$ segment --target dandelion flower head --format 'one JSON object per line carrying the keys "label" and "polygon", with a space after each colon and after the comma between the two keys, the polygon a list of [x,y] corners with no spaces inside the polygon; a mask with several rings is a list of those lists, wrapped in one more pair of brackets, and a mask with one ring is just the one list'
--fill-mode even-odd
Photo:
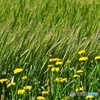
{"label": "dandelion flower head", "polygon": [[17,69],[13,70],[14,74],[16,74],[22,72],[24,70],[21,68],[15,68]]}
{"label": "dandelion flower head", "polygon": [[39,96],[38,95],[37,100],[45,100],[45,97],[41,96]]}
{"label": "dandelion flower head", "polygon": [[79,61],[87,61],[88,59],[88,57],[81,57],[80,56]]}
{"label": "dandelion flower head", "polygon": [[100,56],[96,56],[95,59],[96,60],[100,60]]}
{"label": "dandelion flower head", "polygon": [[15,82],[11,82],[6,86],[8,87],[15,86],[17,84]]}
{"label": "dandelion flower head", "polygon": [[20,95],[25,93],[25,89],[19,89],[17,93]]}
{"label": "dandelion flower head", "polygon": [[85,50],[81,50],[77,53],[80,54],[80,55],[86,52],[85,51]]}

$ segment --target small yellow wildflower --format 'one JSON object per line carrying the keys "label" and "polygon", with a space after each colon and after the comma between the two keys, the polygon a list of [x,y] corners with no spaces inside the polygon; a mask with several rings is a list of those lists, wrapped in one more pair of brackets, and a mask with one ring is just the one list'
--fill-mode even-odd
{"label": "small yellow wildflower", "polygon": [[85,51],[85,50],[81,50],[77,53],[80,54],[80,55],[86,52]]}
{"label": "small yellow wildflower", "polygon": [[50,68],[54,65],[49,65],[46,67]]}
{"label": "small yellow wildflower", "polygon": [[96,60],[100,60],[100,56],[96,56],[95,59]]}
{"label": "small yellow wildflower", "polygon": [[78,92],[79,90],[79,88],[76,88],[75,91]]}
{"label": "small yellow wildflower", "polygon": [[48,95],[50,93],[47,91],[42,91],[42,97],[44,95]]}
{"label": "small yellow wildflower", "polygon": [[72,77],[76,78],[81,77],[77,74],[76,74]]}
{"label": "small yellow wildflower", "polygon": [[68,79],[66,78],[62,78],[60,82],[62,83],[66,81]]}
{"label": "small yellow wildflower", "polygon": [[22,80],[25,80],[23,81],[27,80],[27,76],[22,76]]}
{"label": "small yellow wildflower", "polygon": [[52,67],[51,70],[53,73],[55,71],[55,67]]}
{"label": "small yellow wildflower", "polygon": [[87,61],[88,59],[88,57],[81,57],[80,56],[79,61]]}
{"label": "small yellow wildflower", "polygon": [[76,90],[76,92],[83,91],[83,88],[81,87],[77,88],[76,88],[75,92]]}
{"label": "small yellow wildflower", "polygon": [[61,78],[57,78],[53,81],[57,82],[60,82]]}
{"label": "small yellow wildflower", "polygon": [[25,93],[25,89],[19,89],[17,93],[20,95]]}
{"label": "small yellow wildflower", "polygon": [[15,86],[17,84],[15,82],[11,82],[6,86],[8,87]]}
{"label": "small yellow wildflower", "polygon": [[55,68],[55,71],[58,72],[60,71],[60,68]]}
{"label": "small yellow wildflower", "polygon": [[4,79],[0,79],[0,83],[3,83],[7,81],[9,79],[5,78],[2,78]]}
{"label": "small yellow wildflower", "polygon": [[57,78],[53,81],[60,83],[62,83],[66,81],[68,79],[66,78]]}
{"label": "small yellow wildflower", "polygon": [[26,85],[28,86],[24,86],[23,89],[27,90],[31,90],[32,88],[32,86]]}
{"label": "small yellow wildflower", "polygon": [[60,68],[58,67],[52,67],[51,70],[53,72],[59,72],[60,70]]}
{"label": "small yellow wildflower", "polygon": [[57,62],[56,61],[55,65],[62,65],[64,63],[61,61]]}
{"label": "small yellow wildflower", "polygon": [[44,100],[46,99],[42,96],[38,96],[37,99],[38,100]]}
{"label": "small yellow wildflower", "polygon": [[49,62],[52,62],[61,61],[61,59],[57,58],[51,58],[50,57]]}
{"label": "small yellow wildflower", "polygon": [[70,61],[72,60],[67,60],[66,62],[67,64],[72,62]]}
{"label": "small yellow wildflower", "polygon": [[91,99],[95,97],[93,96],[88,96],[90,95],[86,96],[86,99]]}
{"label": "small yellow wildflower", "polygon": [[83,92],[83,88],[82,87],[79,88],[81,92],[82,90]]}
{"label": "small yellow wildflower", "polygon": [[15,74],[22,72],[24,70],[21,68],[17,68],[13,71],[14,73]]}
{"label": "small yellow wildflower", "polygon": [[83,70],[77,70],[77,73],[83,73]]}

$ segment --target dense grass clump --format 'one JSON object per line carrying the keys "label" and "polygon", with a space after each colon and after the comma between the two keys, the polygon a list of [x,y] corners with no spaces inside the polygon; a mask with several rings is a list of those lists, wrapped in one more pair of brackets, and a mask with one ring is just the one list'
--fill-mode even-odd
{"label": "dense grass clump", "polygon": [[[94,98],[94,100],[99,100],[100,87],[99,83],[100,83],[100,53],[100,1],[98,0],[39,0],[13,0],[15,1],[9,0],[1,0],[0,3],[0,62],[0,95],[1,100],[42,100],[46,99],[47,100],[82,100],[90,98]],[[79,96],[77,93],[74,97],[69,94],[73,91],[74,92],[97,92],[93,95],[88,94],[84,96]]]}

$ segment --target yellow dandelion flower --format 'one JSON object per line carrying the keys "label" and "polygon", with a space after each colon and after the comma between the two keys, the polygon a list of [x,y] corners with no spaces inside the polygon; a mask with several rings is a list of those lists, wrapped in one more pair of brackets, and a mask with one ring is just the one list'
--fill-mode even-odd
{"label": "yellow dandelion flower", "polygon": [[67,64],[72,62],[70,61],[72,60],[67,60],[66,62]]}
{"label": "yellow dandelion flower", "polygon": [[37,99],[38,100],[44,100],[46,99],[42,96],[38,96]]}
{"label": "yellow dandelion flower", "polygon": [[42,91],[42,97],[44,95],[48,95],[50,93],[47,91]]}
{"label": "yellow dandelion flower", "polygon": [[51,70],[53,73],[55,71],[55,67],[52,67]]}
{"label": "yellow dandelion flower", "polygon": [[77,74],[76,74],[72,77],[76,78],[81,77]]}
{"label": "yellow dandelion flower", "polygon": [[60,68],[58,67],[52,67],[51,70],[53,72],[59,72],[60,70]]}
{"label": "yellow dandelion flower", "polygon": [[17,93],[20,95],[25,93],[25,89],[19,89]]}
{"label": "yellow dandelion flower", "polygon": [[83,73],[83,70],[77,70],[77,73]]}
{"label": "yellow dandelion flower", "polygon": [[83,88],[82,87],[79,88],[81,92],[82,90],[83,92]]}
{"label": "yellow dandelion flower", "polygon": [[9,80],[6,78],[2,78],[4,79],[0,79],[0,83],[3,83]]}
{"label": "yellow dandelion flower", "polygon": [[76,88],[75,92],[76,90],[76,92],[83,91],[83,88],[81,87],[77,88]]}
{"label": "yellow dandelion flower", "polygon": [[32,88],[32,86],[26,85],[28,86],[24,86],[23,89],[27,90],[31,90]]}
{"label": "yellow dandelion flower", "polygon": [[66,81],[68,79],[66,78],[62,78],[60,82],[62,83]]}
{"label": "yellow dandelion flower", "polygon": [[57,67],[56,69],[55,67],[55,71],[58,72],[60,71],[60,68]]}
{"label": "yellow dandelion flower", "polygon": [[54,65],[49,65],[46,67],[50,68]]}
{"label": "yellow dandelion flower", "polygon": [[55,65],[62,65],[64,63],[61,61],[57,62],[56,61]]}
{"label": "yellow dandelion flower", "polygon": [[21,68],[15,68],[17,69],[13,70],[14,74],[16,74],[22,72],[24,70]]}
{"label": "yellow dandelion flower", "polygon": [[22,80],[25,80],[23,81],[27,80],[27,76],[22,76]]}
{"label": "yellow dandelion flower", "polygon": [[60,82],[61,78],[57,78],[53,81],[57,82]]}
{"label": "yellow dandelion flower", "polygon": [[85,50],[81,50],[77,53],[80,54],[80,55],[86,52],[85,51]]}
{"label": "yellow dandelion flower", "polygon": [[79,90],[79,88],[76,88],[75,91],[78,92]]}
{"label": "yellow dandelion flower", "polygon": [[81,57],[80,56],[79,61],[87,61],[88,59],[88,57]]}
{"label": "yellow dandelion flower", "polygon": [[68,79],[66,78],[58,78],[60,77],[57,78],[53,81],[60,83],[62,83],[66,81]]}
{"label": "yellow dandelion flower", "polygon": [[51,58],[50,57],[49,62],[52,62],[61,61],[61,59],[57,58]]}
{"label": "yellow dandelion flower", "polygon": [[100,56],[96,56],[95,59],[96,60],[100,60]]}
{"label": "yellow dandelion flower", "polygon": [[95,97],[93,96],[88,96],[90,95],[86,96],[86,99],[93,99]]}
{"label": "yellow dandelion flower", "polygon": [[15,82],[11,82],[6,86],[8,87],[15,86],[17,84]]}

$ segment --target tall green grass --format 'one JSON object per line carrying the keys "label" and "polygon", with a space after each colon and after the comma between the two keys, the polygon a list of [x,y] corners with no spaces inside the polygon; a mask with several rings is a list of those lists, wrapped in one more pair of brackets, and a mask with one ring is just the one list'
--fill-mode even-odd
{"label": "tall green grass", "polygon": [[[75,88],[70,87],[75,83],[76,85],[78,81],[80,85],[79,80],[73,80],[75,79],[71,78],[76,71],[77,70],[82,67],[85,71],[83,76],[87,79],[83,81],[80,77],[81,84],[84,88],[86,92],[96,91],[100,88],[99,85],[99,80],[98,80],[100,76],[99,71],[99,63],[94,62],[94,57],[100,54],[100,15],[100,10],[99,8],[100,4],[99,0],[94,0],[96,1],[91,0],[87,1],[83,0],[79,1],[79,0],[37,0],[17,0],[13,1],[9,0],[5,1],[1,0],[0,3],[0,60],[0,71],[1,73],[0,78],[8,77],[11,81],[13,77],[17,77],[16,82],[16,88],[14,88],[16,91],[8,91],[8,95],[5,100],[9,100],[9,98],[13,100],[19,100],[20,97],[22,100],[26,100],[25,96],[26,97],[30,100],[36,99],[37,96],[41,94],[41,91],[46,89],[45,82],[48,76],[52,80],[51,83],[54,86],[50,89],[55,89],[53,94],[51,91],[48,97],[47,95],[47,100],[59,100],[64,97],[68,98],[71,91],[75,91]],[[60,86],[56,84],[52,83],[54,77],[52,73],[48,73],[47,67],[49,58],[53,57],[57,57],[61,58],[64,63],[61,67],[61,72],[58,76],[60,75],[64,77],[68,77],[69,81],[63,85]],[[25,93],[23,98],[17,94],[18,88],[22,87],[23,85],[20,79],[22,75],[28,75],[28,80],[25,84],[27,85],[28,83],[33,86],[32,91],[28,94],[28,98]],[[86,50],[85,56],[88,56],[89,60],[84,64],[82,66],[78,60],[79,57],[77,52],[82,49]],[[18,67],[22,67],[24,69],[23,73],[19,77],[13,74],[13,70]],[[66,65],[65,63],[68,59],[72,61],[70,65],[66,69]],[[78,97],[79,100],[82,100],[82,98]],[[4,89],[4,92],[8,89]],[[1,91],[3,90],[1,86]],[[99,100],[98,98],[94,100]],[[70,99],[73,100],[73,98]],[[59,92],[56,91],[61,91]]]}

